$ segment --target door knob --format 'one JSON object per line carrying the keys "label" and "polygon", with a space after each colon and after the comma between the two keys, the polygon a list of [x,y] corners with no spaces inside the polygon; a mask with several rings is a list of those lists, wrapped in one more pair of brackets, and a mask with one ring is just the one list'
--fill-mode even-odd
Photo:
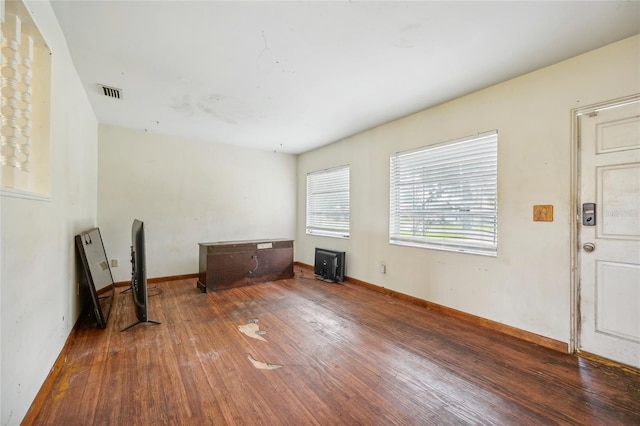
{"label": "door knob", "polygon": [[590,242],[588,242],[583,244],[583,249],[587,252],[591,252],[595,250],[595,244]]}

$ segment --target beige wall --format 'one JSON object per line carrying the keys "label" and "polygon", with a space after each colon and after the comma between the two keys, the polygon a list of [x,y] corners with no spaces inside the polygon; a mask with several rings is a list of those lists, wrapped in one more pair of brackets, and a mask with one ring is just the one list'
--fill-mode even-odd
{"label": "beige wall", "polygon": [[[312,264],[314,247],[345,250],[347,254],[347,275],[384,287],[565,342],[570,339],[570,244],[573,204],[571,197],[571,109],[640,92],[640,37],[637,36],[390,123],[300,156],[298,162],[298,186],[296,260]],[[389,158],[391,153],[449,140],[494,129],[499,131],[498,176],[498,254],[496,258],[392,245],[388,243],[389,196]],[[348,163],[351,167],[351,236],[349,240],[305,235],[305,179],[308,172]],[[532,222],[533,204],[550,204],[554,206],[554,222]],[[380,273],[381,261],[387,265],[387,274]]]}
{"label": "beige wall", "polygon": [[76,286],[77,280],[74,241],[75,234],[96,224],[97,200],[97,122],[71,60],[65,40],[48,2],[28,1],[28,8],[52,52],[51,105],[51,201],[40,201],[0,196],[1,240],[1,329],[0,336],[1,358],[1,424],[19,424],[53,365],[80,313],[82,304],[78,298]]}
{"label": "beige wall", "polygon": [[98,220],[108,257],[119,259],[120,267],[111,269],[116,281],[125,281],[131,278],[130,250],[132,221],[137,218],[145,222],[147,278],[198,273],[198,242],[270,238],[295,238],[295,206],[296,160],[294,156],[168,136],[110,126],[99,127],[99,181]]}
{"label": "beige wall", "polygon": [[[26,1],[52,52],[51,202],[0,197],[1,244],[0,317],[0,411],[2,424],[19,424],[41,386],[80,313],[73,235],[97,224],[102,229],[108,256],[119,259],[121,267],[113,269],[116,281],[130,279],[129,251],[131,222],[135,217],[146,221],[148,277],[197,272],[197,242],[253,238],[296,238],[296,260],[312,264],[314,246],[347,250],[347,275],[566,342],[569,336],[571,198],[571,109],[640,92],[640,37],[635,37],[377,128],[298,157],[175,138],[105,126],[99,128],[66,48],[66,43],[48,2]],[[444,141],[491,129],[499,129],[499,256],[493,258],[388,245],[389,156],[392,152]],[[352,227],[349,241],[304,235],[305,173],[347,163],[351,164]],[[556,221],[549,223],[532,222],[532,204],[554,204]],[[379,262],[387,264],[387,274],[380,274]]]}

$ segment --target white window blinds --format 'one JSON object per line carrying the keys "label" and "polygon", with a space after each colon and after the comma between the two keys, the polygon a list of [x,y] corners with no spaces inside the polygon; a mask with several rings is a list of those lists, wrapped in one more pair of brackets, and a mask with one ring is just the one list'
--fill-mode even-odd
{"label": "white window blinds", "polygon": [[306,233],[311,234],[345,238],[349,238],[350,220],[350,171],[348,165],[314,172],[307,174],[307,201],[306,224]]}
{"label": "white window blinds", "polygon": [[496,256],[497,249],[497,130],[476,136],[418,149],[393,154],[390,159],[390,243]]}

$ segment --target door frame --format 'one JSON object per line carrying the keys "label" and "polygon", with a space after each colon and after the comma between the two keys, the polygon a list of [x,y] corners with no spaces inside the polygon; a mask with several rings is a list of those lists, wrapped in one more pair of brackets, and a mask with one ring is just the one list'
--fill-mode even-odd
{"label": "door frame", "polygon": [[579,120],[580,116],[597,112],[611,108],[617,107],[640,100],[640,94],[627,96],[571,109],[571,126],[570,193],[571,206],[570,211],[570,221],[572,225],[570,231],[570,245],[571,249],[570,262],[570,338],[568,344],[568,353],[578,353],[580,346],[580,289],[579,285],[580,275],[580,251],[578,238],[581,224],[580,219],[581,212],[580,205],[580,186],[581,181],[580,166],[580,127]]}

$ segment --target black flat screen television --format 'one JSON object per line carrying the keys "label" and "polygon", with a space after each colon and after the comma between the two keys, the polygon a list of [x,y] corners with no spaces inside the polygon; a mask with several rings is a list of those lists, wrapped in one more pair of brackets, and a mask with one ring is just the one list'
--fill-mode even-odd
{"label": "black flat screen television", "polygon": [[318,248],[315,248],[315,252],[314,271],[316,278],[328,282],[340,282],[344,281],[345,261],[345,252],[331,250]]}
{"label": "black flat screen television", "polygon": [[148,322],[156,324],[161,323],[149,319],[148,306],[148,297],[146,267],[146,253],[144,223],[137,219],[132,223],[131,254],[132,271],[131,280],[131,292],[133,299],[137,321],[123,329],[122,331],[129,329],[141,323]]}
{"label": "black flat screen television", "polygon": [[[83,288],[88,290],[89,298],[91,306],[91,311],[99,328],[106,328],[107,323],[113,302],[115,291],[115,286],[104,247],[99,228],[93,228],[75,236],[75,240],[76,248],[80,262],[80,282]],[[82,292],[85,296],[87,291]]]}

